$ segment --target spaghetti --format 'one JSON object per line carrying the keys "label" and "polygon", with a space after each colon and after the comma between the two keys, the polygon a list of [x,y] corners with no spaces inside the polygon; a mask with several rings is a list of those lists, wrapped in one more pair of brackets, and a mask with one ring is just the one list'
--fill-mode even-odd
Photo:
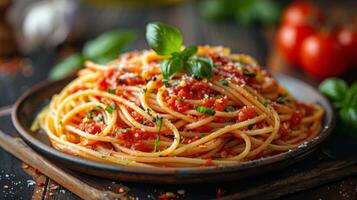
{"label": "spaghetti", "polygon": [[86,68],[79,71],[78,77],[70,83],[58,94],[53,97],[48,107],[40,113],[34,125],[39,125],[47,134],[53,146],[63,152],[88,159],[128,166],[153,167],[189,167],[213,165],[229,165],[286,152],[311,139],[319,134],[324,111],[319,105],[302,103],[293,98],[266,70],[260,68],[254,59],[245,55],[230,54],[229,48],[201,46],[198,50],[198,55],[212,59],[214,65],[212,78],[208,80],[195,77],[182,73],[176,74],[167,84],[163,84],[160,68],[160,64],[164,58],[151,51],[137,51],[126,53],[106,65],[100,65],[86,61]]}

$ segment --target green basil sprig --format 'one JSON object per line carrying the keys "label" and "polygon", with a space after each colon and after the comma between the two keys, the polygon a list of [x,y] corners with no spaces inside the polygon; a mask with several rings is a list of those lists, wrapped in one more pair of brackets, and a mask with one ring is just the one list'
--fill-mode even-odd
{"label": "green basil sprig", "polygon": [[77,70],[81,68],[83,65],[85,61],[85,58],[80,54],[76,53],[68,57],[57,64],[52,68],[49,74],[49,78],[52,80],[57,80],[63,78]]}
{"label": "green basil sprig", "polygon": [[137,34],[132,31],[127,31],[115,30],[113,31],[107,32],[100,35],[96,38],[85,43],[81,54],[79,53],[73,55],[66,58],[55,65],[51,70],[49,74],[49,78],[53,80],[60,79],[72,73],[81,68],[86,60],[90,60],[94,61],[98,63],[105,63],[116,58],[121,50],[128,44],[135,40]]}
{"label": "green basil sprig", "polygon": [[335,107],[337,108],[341,108],[342,105],[347,94],[348,88],[348,86],[345,81],[342,80],[337,78],[329,78],[331,79],[326,79],[320,86],[319,88],[322,93],[331,100]]}
{"label": "green basil sprig", "polygon": [[182,71],[186,71],[187,73],[199,78],[208,78],[208,79],[212,77],[212,71],[213,63],[210,58],[206,58],[200,57],[196,55],[197,51],[197,46],[192,46],[188,47],[181,51],[183,43],[183,38],[181,32],[176,28],[170,25],[165,24],[160,22],[152,22],[147,25],[146,30],[146,39],[149,46],[152,49],[159,55],[170,56],[167,60],[163,61],[161,65],[161,72],[163,75],[163,82],[166,83],[177,73]]}
{"label": "green basil sprig", "polygon": [[323,81],[319,87],[320,91],[331,101],[339,116],[338,121],[338,127],[342,132],[351,133],[355,133],[357,130],[357,81],[349,88],[346,82],[340,79],[336,78],[330,78]]}
{"label": "green basil sprig", "polygon": [[148,44],[157,54],[162,55],[169,55],[175,52],[181,51],[180,50],[183,42],[183,38],[181,32],[176,28],[172,26],[168,25],[159,22],[155,22],[153,23],[149,23],[146,28],[146,37]]}

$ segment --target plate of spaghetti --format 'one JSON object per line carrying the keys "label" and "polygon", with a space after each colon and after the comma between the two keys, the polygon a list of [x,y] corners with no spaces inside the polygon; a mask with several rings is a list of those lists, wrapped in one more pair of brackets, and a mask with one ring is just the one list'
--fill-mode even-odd
{"label": "plate of spaghetti", "polygon": [[301,81],[279,74],[273,75],[261,67],[252,57],[241,54],[232,54],[228,48],[221,47],[199,46],[194,49],[195,60],[202,59],[202,63],[186,60],[199,69],[203,69],[209,63],[211,67],[210,74],[201,71],[202,76],[191,69],[179,70],[169,76],[163,72],[163,62],[169,63],[167,56],[160,55],[152,50],[133,51],[122,54],[116,59],[104,65],[86,61],[84,69],[80,70],[77,77],[37,86],[19,99],[13,112],[13,119],[15,126],[27,143],[35,149],[51,159],[70,168],[95,175],[138,182],[180,183],[225,180],[241,178],[280,168],[295,162],[308,155],[328,136],[333,125],[333,112],[328,101],[314,89]]}

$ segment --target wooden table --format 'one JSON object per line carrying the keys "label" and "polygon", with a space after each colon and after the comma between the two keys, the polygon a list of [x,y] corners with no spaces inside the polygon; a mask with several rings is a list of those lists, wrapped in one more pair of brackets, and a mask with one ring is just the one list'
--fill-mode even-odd
{"label": "wooden table", "polygon": [[[234,197],[247,191],[259,194],[255,199],[271,199],[276,198],[293,200],[298,199],[357,199],[357,175],[357,166],[348,164],[348,162],[353,162],[357,151],[357,140],[348,136],[334,134],[327,144],[307,159],[281,171],[243,181],[193,185],[172,186],[162,185],[154,185],[95,179],[108,189],[121,184],[130,189],[129,195],[141,199],[155,199],[161,194],[167,192],[180,193],[184,190],[185,195],[178,195],[179,199],[208,199],[215,198],[219,192],[222,196]],[[199,18],[196,13],[197,4],[189,2],[176,6],[166,6],[162,8],[136,9],[118,9],[96,8],[84,4],[80,10],[83,21],[85,33],[82,37],[82,41],[94,36],[103,31],[114,28],[134,28],[140,33],[139,39],[131,48],[147,48],[144,39],[144,28],[147,22],[154,20],[161,20],[174,24],[180,28],[184,34],[185,44],[200,44],[221,45],[229,47],[235,52],[244,52],[257,58],[260,63],[266,64],[267,60],[275,65],[275,69],[283,70],[280,57],[274,53],[268,57],[268,44],[271,44],[271,33],[263,34],[257,30],[243,28],[231,23],[209,23]],[[75,195],[63,188],[34,169],[18,160],[0,148],[0,199],[79,199]],[[17,97],[33,85],[45,79],[48,71],[55,62],[57,53],[56,49],[42,49],[27,55],[26,64],[19,67],[16,73],[4,74],[0,66],[0,122],[0,129],[11,135],[16,135],[9,116],[5,114],[9,109],[5,106],[13,104]],[[89,180],[95,178],[85,175],[79,175],[84,179]],[[298,76],[301,72],[293,72],[289,70],[290,75]],[[345,163],[349,166],[341,170],[333,170],[338,169]],[[293,180],[303,180],[305,176],[307,182]],[[267,37],[270,42],[266,43]]]}

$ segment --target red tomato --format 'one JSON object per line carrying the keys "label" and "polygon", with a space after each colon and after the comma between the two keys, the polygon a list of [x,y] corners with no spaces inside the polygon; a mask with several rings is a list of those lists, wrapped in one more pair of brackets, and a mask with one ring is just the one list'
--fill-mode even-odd
{"label": "red tomato", "polygon": [[349,28],[344,28],[338,32],[338,39],[340,43],[345,51],[346,55],[348,59],[349,65],[356,69],[357,69],[357,31]]}
{"label": "red tomato", "polygon": [[90,121],[88,122],[84,122],[79,125],[79,129],[86,132],[90,134],[97,134],[101,132],[102,130],[102,125],[94,121]]}
{"label": "red tomato", "polygon": [[347,63],[345,57],[342,46],[340,45],[336,36],[326,33],[318,33],[308,37],[302,44],[301,49],[301,61],[303,69],[311,75],[317,78],[326,78],[326,77],[342,75],[346,71],[347,67]]}
{"label": "red tomato", "polygon": [[257,114],[254,109],[253,107],[248,107],[246,106],[242,108],[239,112],[237,120],[238,122],[242,122],[255,117],[257,116]]}
{"label": "red tomato", "polygon": [[317,21],[317,22],[321,22],[322,21],[322,17],[321,12],[318,8],[318,7],[311,3],[305,2],[294,2],[290,4],[289,4],[287,8],[284,11],[282,16],[282,20],[283,24],[287,24],[296,26],[297,25],[304,25],[313,23]]}
{"label": "red tomato", "polygon": [[290,120],[290,126],[291,128],[295,128],[300,125],[301,122],[304,116],[302,112],[299,110],[295,110],[297,111],[294,111]]}
{"label": "red tomato", "polygon": [[305,25],[295,26],[288,25],[284,25],[278,30],[277,35],[277,45],[279,50],[284,56],[289,63],[298,66],[300,63],[300,54],[301,44],[306,38],[314,33],[314,29],[310,26]]}

